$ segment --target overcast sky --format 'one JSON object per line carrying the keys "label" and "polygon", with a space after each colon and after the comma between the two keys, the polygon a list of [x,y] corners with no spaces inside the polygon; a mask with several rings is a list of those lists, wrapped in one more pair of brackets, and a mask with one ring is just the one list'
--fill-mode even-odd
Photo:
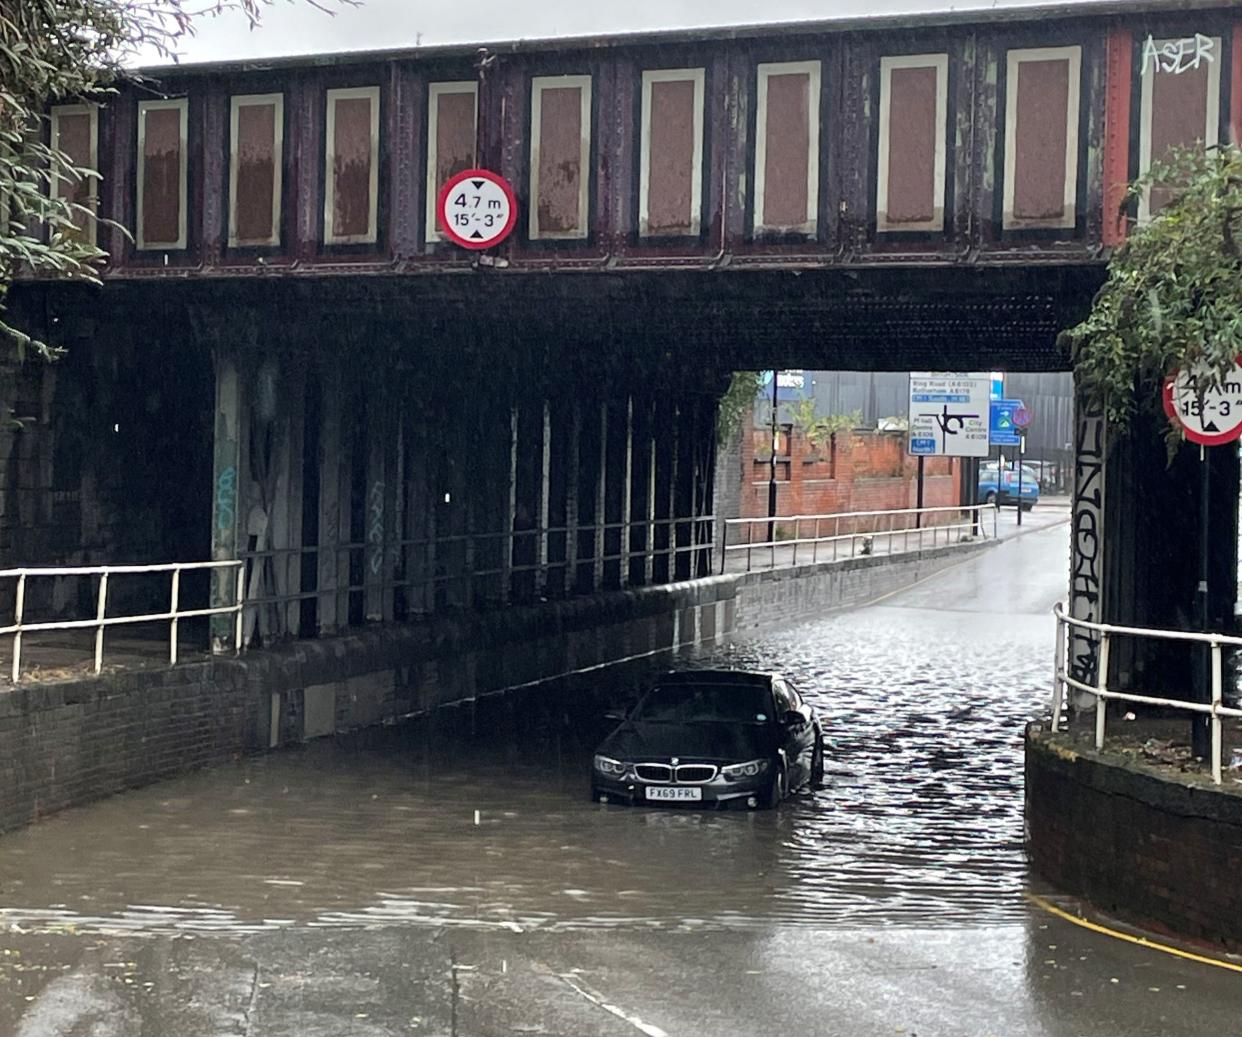
{"label": "overcast sky", "polygon": [[357,7],[340,7],[335,15],[324,14],[301,0],[278,0],[264,11],[262,27],[249,32],[244,19],[235,13],[199,21],[197,35],[184,41],[180,49],[182,62],[246,59],[300,54],[549,37],[805,20],[929,11],[988,9],[1029,5],[1034,0],[762,0],[577,0],[365,0]]}

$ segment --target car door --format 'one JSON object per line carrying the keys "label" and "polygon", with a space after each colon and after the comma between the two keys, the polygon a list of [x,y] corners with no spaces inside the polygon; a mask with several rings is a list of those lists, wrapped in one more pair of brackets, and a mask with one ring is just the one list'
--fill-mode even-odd
{"label": "car door", "polygon": [[[814,732],[810,711],[790,684],[782,678],[775,678],[773,688],[784,753],[788,768],[788,785],[790,789],[797,788],[809,781],[811,775],[812,757],[814,749]],[[801,719],[797,723],[785,724],[787,714],[798,714]]]}

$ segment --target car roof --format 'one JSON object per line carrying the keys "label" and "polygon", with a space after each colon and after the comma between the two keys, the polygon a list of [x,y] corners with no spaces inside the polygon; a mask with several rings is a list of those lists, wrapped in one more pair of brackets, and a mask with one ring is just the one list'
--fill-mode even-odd
{"label": "car roof", "polygon": [[720,669],[701,669],[699,670],[688,670],[670,671],[660,677],[656,683],[660,685],[693,683],[698,684],[708,683],[768,686],[777,675],[769,672]]}

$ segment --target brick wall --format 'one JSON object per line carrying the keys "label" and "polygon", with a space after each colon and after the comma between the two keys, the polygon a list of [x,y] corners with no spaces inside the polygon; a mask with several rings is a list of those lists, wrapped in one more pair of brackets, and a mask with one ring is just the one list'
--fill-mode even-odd
{"label": "brick wall", "polygon": [[330,639],[289,643],[279,648],[149,670],[129,670],[85,679],[24,685],[0,693],[0,831],[14,828],[61,809],[248,752],[391,721],[509,689],[543,684],[596,665],[655,665],[674,649],[709,642],[733,626],[735,580],[716,577],[681,584],[572,599],[566,602],[445,618],[425,624],[384,627]]}
{"label": "brick wall", "polygon": [[1033,867],[1061,890],[1083,897],[1104,912],[1153,928],[1238,949],[1242,947],[1242,852],[1242,795],[1236,789],[1169,779],[1133,763],[1125,764],[1076,748],[1034,724],[1027,729],[1025,779],[1027,841]]}
{"label": "brick wall", "polygon": [[[917,460],[905,454],[905,436],[872,432],[838,433],[834,443],[817,451],[798,430],[786,426],[779,437],[777,507],[779,515],[835,513],[910,508],[917,506]],[[771,430],[757,427],[752,430],[749,455],[744,445],[741,459],[743,482],[741,497],[741,516],[759,518],[768,515]],[[925,507],[954,506],[960,502],[960,459],[930,458],[925,460],[924,501]]]}

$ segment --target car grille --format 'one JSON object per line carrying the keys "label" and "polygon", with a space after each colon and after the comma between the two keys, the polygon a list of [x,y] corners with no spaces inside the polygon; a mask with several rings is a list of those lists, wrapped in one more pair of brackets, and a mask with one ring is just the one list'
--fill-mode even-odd
{"label": "car grille", "polygon": [[672,767],[667,764],[645,763],[636,765],[635,770],[638,777],[643,780],[654,782],[669,782],[672,778]]}
{"label": "car grille", "polygon": [[716,775],[717,767],[713,765],[683,765],[676,768],[676,780],[680,783],[702,783],[711,781]]}
{"label": "car grille", "polygon": [[640,763],[635,765],[635,771],[639,779],[649,782],[669,783],[675,780],[679,783],[692,784],[709,782],[717,775],[718,769],[715,765],[705,764],[681,765],[675,768],[668,764],[658,763]]}

